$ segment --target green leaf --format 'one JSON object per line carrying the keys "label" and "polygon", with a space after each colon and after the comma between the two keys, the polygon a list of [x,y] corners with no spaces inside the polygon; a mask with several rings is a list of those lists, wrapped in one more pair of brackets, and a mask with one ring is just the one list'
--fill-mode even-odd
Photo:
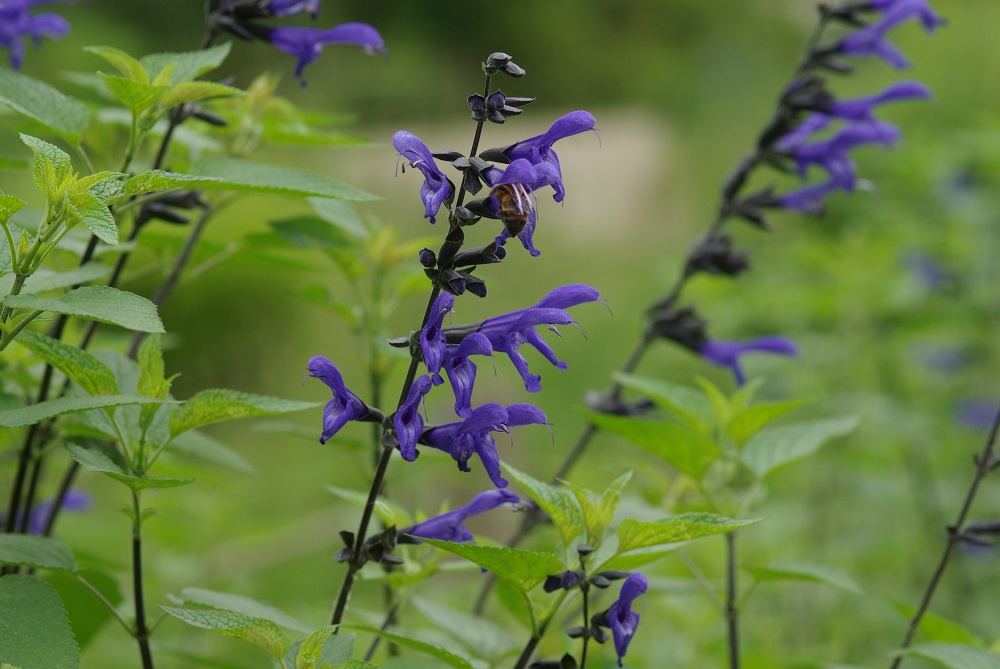
{"label": "green leaf", "polygon": [[627,518],[618,526],[617,535],[619,542],[619,553],[624,553],[639,548],[687,541],[703,537],[731,531],[761,521],[757,519],[737,520],[708,513],[689,513],[655,522],[645,522]]}
{"label": "green leaf", "polygon": [[466,658],[433,644],[392,632],[384,631],[374,627],[359,625],[341,625],[341,629],[371,633],[400,646],[428,654],[440,660],[457,669],[475,669],[474,665]]}
{"label": "green leaf", "polygon": [[119,393],[119,388],[112,370],[99,359],[86,351],[45,335],[29,331],[23,331],[16,340],[18,344],[25,347],[42,360],[58,369],[87,393],[91,395],[115,395]]}
{"label": "green leaf", "polygon": [[245,596],[192,587],[182,589],[180,596],[175,603],[192,604],[238,613],[250,617],[266,620],[280,627],[303,633],[311,633],[313,629],[273,606]]}
{"label": "green leaf", "polygon": [[808,403],[806,400],[779,403],[755,405],[742,410],[736,411],[725,427],[726,432],[732,441],[739,445],[743,444],[766,425],[789,412]]}
{"label": "green leaf", "polygon": [[137,353],[137,360],[140,372],[137,384],[137,392],[141,395],[158,398],[166,398],[169,393],[170,385],[165,378],[165,370],[160,343],[160,336],[154,334],[144,339]]}
{"label": "green leaf", "polygon": [[250,475],[258,475],[256,468],[240,454],[225,444],[198,431],[188,431],[169,442],[167,449],[178,454],[194,456],[208,462]]}
{"label": "green leaf", "polygon": [[230,611],[211,609],[190,609],[162,606],[163,610],[170,615],[193,626],[213,631],[223,635],[237,638],[249,642],[265,649],[276,659],[281,661],[291,644],[291,640],[285,632],[271,621],[261,618],[257,618]]}
{"label": "green leaf", "polygon": [[568,548],[576,538],[582,536],[586,530],[586,525],[583,514],[572,493],[557,488],[534,478],[508,465],[501,463],[505,471],[530,494],[532,498],[549,516],[559,532],[563,546]]}
{"label": "green leaf", "polygon": [[125,77],[136,82],[149,84],[150,79],[146,69],[137,59],[117,48],[105,46],[92,46],[83,48],[84,51],[97,55],[113,66]]}
{"label": "green leaf", "polygon": [[114,619],[111,611],[96,599],[93,592],[83,585],[80,579],[84,578],[89,584],[100,592],[108,602],[117,607],[123,600],[122,593],[116,578],[105,572],[94,570],[86,570],[75,573],[56,571],[46,573],[43,578],[55,588],[68,614],[70,626],[81,649],[85,649],[107,623]]}
{"label": "green leaf", "polygon": [[43,194],[51,201],[55,201],[66,181],[72,174],[72,163],[69,155],[57,147],[35,137],[21,133],[19,138],[31,149],[34,157],[32,170],[34,181]]}
{"label": "green leaf", "polygon": [[425,543],[468,560],[494,573],[499,578],[507,581],[523,592],[527,592],[543,581],[550,575],[560,573],[566,569],[555,554],[504,547],[485,546],[473,543],[457,543],[431,539],[420,539]]}
{"label": "green leaf", "polygon": [[198,393],[188,400],[183,405],[172,410],[169,421],[170,435],[175,436],[185,431],[212,423],[249,417],[290,412],[319,407],[323,403],[293,401],[272,397],[255,395],[227,389],[209,389]]}
{"label": "green leaf", "polygon": [[[931,642],[940,643],[956,643],[985,649],[986,643],[982,638],[964,627],[953,621],[931,612],[925,611],[921,618],[918,630],[922,637]],[[916,608],[903,602],[893,601],[892,605],[907,620],[911,619],[916,612]]]}
{"label": "green leaf", "polygon": [[693,427],[706,428],[712,424],[714,414],[712,406],[705,394],[694,388],[657,379],[620,374],[614,376],[621,385],[644,395],[666,410]]}
{"label": "green leaf", "polygon": [[23,575],[8,575],[0,579],[0,661],[22,669],[78,669],[80,665],[80,652],[69,625],[68,617],[53,586],[40,579]]}
{"label": "green leaf", "polygon": [[243,90],[222,84],[204,81],[193,81],[179,84],[171,88],[159,102],[168,109],[180,104],[220,97],[233,97],[246,95]]}
{"label": "green leaf", "polygon": [[100,76],[109,92],[126,108],[133,114],[137,116],[157,103],[164,94],[169,90],[168,86],[157,85],[136,81],[123,77],[99,73]]}
{"label": "green leaf", "polygon": [[72,551],[69,546],[53,538],[40,536],[19,534],[0,534],[0,564],[18,565],[36,568],[43,568],[76,571],[76,564]]}
{"label": "green leaf", "polygon": [[743,567],[758,581],[794,580],[811,582],[823,584],[855,594],[863,594],[863,591],[850,575],[840,569],[830,566],[806,563],[794,563],[782,562],[771,564],[765,567]]}
{"label": "green leaf", "polygon": [[893,653],[896,655],[918,657],[933,661],[950,669],[1000,669],[1000,655],[990,651],[960,644],[942,643],[926,643]]}
{"label": "green leaf", "polygon": [[730,419],[733,413],[734,408],[731,403],[729,398],[714,384],[709,380],[699,376],[695,380],[705,393],[711,403],[717,424],[726,424]]}
{"label": "green leaf", "polygon": [[742,460],[760,479],[779,468],[809,456],[827,441],[835,437],[846,435],[855,429],[859,422],[858,418],[853,416],[813,421],[759,431],[745,445],[742,452]]}
{"label": "green leaf", "polygon": [[[25,202],[13,196],[4,194],[0,191],[0,222],[6,223],[14,214],[26,205]],[[3,241],[6,242],[5,238]]]}
{"label": "green leaf", "polygon": [[176,188],[202,188],[207,184],[221,181],[214,177],[207,177],[160,170],[152,170],[136,175],[126,181],[119,195],[115,197],[114,201],[125,199],[138,194]]}
{"label": "green leaf", "polygon": [[16,72],[3,68],[0,72],[0,101],[14,111],[40,123],[74,145],[79,143],[91,119],[91,111],[83,102],[63,94],[48,84]]}
{"label": "green leaf", "polygon": [[25,282],[25,290],[35,294],[46,291],[70,287],[106,278],[111,272],[110,268],[98,262],[91,262],[63,272],[56,272],[38,271]]}
{"label": "green leaf", "polygon": [[585,416],[595,425],[609,432],[620,435],[639,447],[669,464],[679,471],[697,480],[702,479],[720,455],[719,447],[707,434],[689,424],[644,418],[616,416],[586,411]]}
{"label": "green leaf", "polygon": [[519,650],[523,647],[523,642],[508,634],[504,629],[484,618],[469,615],[468,611],[458,611],[421,597],[414,597],[411,602],[424,618],[434,624],[442,631],[460,644],[474,656],[495,663],[497,659]]}
{"label": "green leaf", "polygon": [[105,396],[64,397],[10,410],[0,411],[0,426],[13,428],[34,424],[53,417],[65,414],[123,405],[155,403],[161,403],[165,401],[136,395],[103,395]]}
{"label": "green leaf", "polygon": [[347,249],[354,246],[353,241],[337,228],[318,216],[303,215],[295,217],[269,222],[272,229],[284,239],[294,246],[301,248],[317,247],[323,249]]}
{"label": "green leaf", "polygon": [[205,158],[192,166],[190,172],[199,176],[216,177],[220,181],[212,181],[200,187],[207,189],[219,189],[274,193],[296,196],[314,196],[359,201],[369,201],[379,199],[375,196],[348,185],[320,175],[293,168],[266,164],[242,159],[219,157]]}
{"label": "green leaf", "polygon": [[316,669],[320,667],[341,664],[350,661],[354,646],[354,635],[333,636],[336,626],[325,626],[315,631],[302,642],[294,660],[294,666],[298,669]]}
{"label": "green leaf", "polygon": [[100,240],[111,245],[117,245],[119,241],[119,235],[117,225],[114,217],[101,198],[86,192],[71,197],[70,213],[77,222],[81,222]]}
{"label": "green leaf", "polygon": [[592,491],[586,490],[569,482],[565,483],[573,492],[582,510],[587,530],[587,539],[586,543],[595,548],[599,547],[603,541],[620,501],[622,491],[632,477],[632,472],[628,472],[615,480],[603,493],[599,501]]}
{"label": "green leaf", "polygon": [[65,447],[71,457],[79,463],[85,470],[100,472],[136,491],[153,488],[172,488],[191,484],[195,479],[161,478],[138,477],[127,473],[121,463],[115,456],[115,453],[98,444],[83,446],[66,442]]}
{"label": "green leaf", "polygon": [[351,204],[344,201],[325,198],[309,198],[308,202],[318,216],[330,224],[335,226],[347,234],[363,239],[368,239],[370,235],[368,230]]}
{"label": "green leaf", "polygon": [[129,292],[106,286],[85,286],[70,291],[58,298],[45,298],[30,294],[8,295],[2,301],[13,308],[38,310],[70,315],[115,325],[132,330],[150,333],[161,333],[165,332],[154,304],[145,298]]}
{"label": "green leaf", "polygon": [[144,67],[152,79],[157,78],[166,67],[172,66],[169,83],[174,85],[192,80],[205,73],[218,67],[228,56],[230,49],[230,42],[206,49],[190,52],[149,54],[143,57],[139,61]]}

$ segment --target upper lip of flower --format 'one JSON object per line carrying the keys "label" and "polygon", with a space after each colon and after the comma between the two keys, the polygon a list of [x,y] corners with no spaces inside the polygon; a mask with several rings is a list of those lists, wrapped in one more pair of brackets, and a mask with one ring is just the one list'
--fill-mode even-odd
{"label": "upper lip of flower", "polygon": [[355,22],[343,24],[326,29],[291,26],[252,30],[254,26],[244,25],[243,33],[249,30],[259,33],[268,41],[277,48],[298,58],[295,73],[304,87],[305,82],[301,75],[303,68],[318,58],[324,44],[353,44],[362,47],[366,53],[385,52],[384,42],[377,30],[368,24]]}
{"label": "upper lip of flower", "polygon": [[717,365],[727,367],[733,372],[738,385],[743,385],[746,379],[739,361],[740,356],[748,352],[763,352],[795,356],[799,354],[798,348],[791,340],[778,336],[762,336],[748,341],[710,340],[704,343],[699,349],[699,354],[706,360]]}
{"label": "upper lip of flower", "polygon": [[428,519],[400,531],[415,537],[438,539],[456,542],[466,542],[474,540],[474,535],[464,524],[466,519],[493,509],[504,504],[512,504],[522,502],[516,494],[501,488],[487,491],[477,494],[468,504]]}
{"label": "upper lip of flower", "polygon": [[421,171],[424,177],[424,182],[421,188],[421,196],[425,206],[425,218],[429,219],[431,223],[435,223],[437,213],[444,202],[450,199],[453,194],[454,188],[443,172],[438,167],[430,150],[420,139],[408,131],[400,130],[394,134],[392,142],[399,155],[406,159],[411,166]]}

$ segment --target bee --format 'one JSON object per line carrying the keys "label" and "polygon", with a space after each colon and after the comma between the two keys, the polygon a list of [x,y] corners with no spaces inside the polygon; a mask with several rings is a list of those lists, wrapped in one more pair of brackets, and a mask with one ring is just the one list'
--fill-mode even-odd
{"label": "bee", "polygon": [[514,184],[499,184],[492,189],[492,194],[496,196],[499,203],[498,215],[510,236],[515,237],[525,228],[530,214],[532,213],[533,207],[528,191],[522,184],[516,183]]}

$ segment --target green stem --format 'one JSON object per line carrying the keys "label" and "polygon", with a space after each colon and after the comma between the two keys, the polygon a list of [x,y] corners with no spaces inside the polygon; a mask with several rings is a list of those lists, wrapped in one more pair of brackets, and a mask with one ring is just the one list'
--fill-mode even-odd
{"label": "green stem", "polygon": [[73,575],[87,590],[91,592],[98,601],[105,606],[108,610],[130,635],[134,633],[133,629],[117,609],[98,589],[79,573],[74,572]]}

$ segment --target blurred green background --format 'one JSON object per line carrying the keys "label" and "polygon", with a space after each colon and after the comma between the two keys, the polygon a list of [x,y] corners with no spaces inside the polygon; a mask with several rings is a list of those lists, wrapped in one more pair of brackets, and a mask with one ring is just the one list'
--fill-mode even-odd
{"label": "blurred green background", "polygon": [[[916,603],[972,474],[971,459],[986,431],[955,420],[965,401],[996,401],[1000,154],[1000,5],[993,0],[937,0],[933,5],[950,23],[931,38],[909,23],[891,35],[915,66],[903,75],[874,60],[857,61],[857,74],[833,83],[845,96],[873,92],[902,76],[928,83],[935,99],[886,107],[881,116],[902,126],[905,140],[894,149],[857,151],[860,174],[874,185],[852,195],[834,195],[823,218],[776,214],[771,234],[734,223],[736,240],[751,253],[754,270],[736,281],[699,277],[688,292],[720,339],[782,333],[801,345],[800,359],[749,358],[749,372],[769,379],[761,392],[768,399],[810,398],[798,417],[858,414],[864,419],[857,433],[776,477],[760,515],[769,519],[743,533],[741,560],[748,565],[807,560],[844,568],[864,587],[863,597],[809,584],[761,584],[745,609],[743,639],[747,667],[808,666],[811,660],[880,667],[905,627],[892,602]],[[318,24],[365,20],[382,31],[389,55],[371,58],[350,47],[331,47],[305,71],[306,89],[292,77],[293,59],[264,44],[237,43],[222,72],[244,87],[264,68],[283,73],[282,93],[304,108],[349,116],[349,133],[372,140],[362,147],[272,148],[255,157],[328,174],[385,198],[357,210],[411,240],[443,234],[422,219],[417,171],[397,174],[391,134],[405,127],[436,149],[468,150],[472,131],[464,98],[482,87],[479,64],[492,50],[510,52],[528,75],[500,82],[505,93],[539,98],[520,118],[485,129],[484,146],[500,146],[540,132],[568,110],[590,109],[601,131],[559,143],[568,196],[562,206],[540,196],[536,259],[513,244],[505,263],[480,269],[490,288],[489,299],[461,298],[453,321],[468,322],[532,304],[554,286],[580,281],[598,288],[613,313],[591,304],[573,310],[584,335],[568,327],[554,347],[570,369],[562,373],[529,353],[532,368],[543,373],[543,393],[529,396],[506,359],[498,356],[496,380],[483,364],[475,402],[535,402],[548,413],[556,442],[542,429],[519,428],[512,447],[500,439],[502,459],[543,479],[553,472],[584,426],[578,410],[587,389],[604,389],[641,332],[643,311],[672,284],[689,245],[714,214],[720,182],[750,145],[800,56],[814,22],[814,2],[794,0],[663,0],[472,3],[326,2]],[[256,596],[318,626],[325,620],[342,571],[329,558],[339,547],[338,530],[355,527],[356,510],[326,492],[326,484],[364,489],[368,464],[365,426],[350,427],[325,446],[268,432],[249,422],[210,432],[244,454],[260,472],[255,478],[199,468],[195,487],[149,495],[164,515],[147,525],[151,604],[190,585]],[[212,386],[324,402],[328,391],[314,380],[301,384],[310,355],[330,356],[359,394],[365,386],[358,360],[363,350],[343,322],[302,299],[303,286],[320,285],[349,302],[349,289],[321,254],[304,252],[280,267],[238,254],[182,286],[161,312],[171,336],[167,362],[178,398]],[[26,57],[25,73],[75,91],[53,72],[94,70],[103,64],[79,47],[106,43],[136,54],[196,49],[201,39],[201,2],[95,1],[59,7],[74,32]],[[648,571],[654,586],[628,664],[635,666],[715,666],[723,662],[724,625],[680,562],[669,557]],[[959,553],[931,610],[960,622],[992,645],[1000,636],[996,591],[1000,567],[996,549]],[[461,503],[489,484],[480,467],[461,475],[449,458],[426,452],[416,465],[393,464],[388,488],[395,501],[426,512]],[[126,573],[128,540],[120,489],[87,475],[80,484],[98,498],[96,511],[62,523],[62,538]],[[591,488],[601,488],[626,469],[637,470],[629,491],[649,505],[661,505],[671,475],[624,442],[601,435],[572,479]],[[160,667],[192,666],[182,653],[213,655],[222,666],[264,666],[263,653],[168,620],[157,632]],[[308,209],[300,202],[260,195],[242,199],[208,229],[209,247],[238,251],[244,235],[267,230],[268,221]],[[650,353],[638,373],[688,384],[699,374],[731,388],[727,375],[664,343]],[[85,656],[85,666],[132,666],[135,650],[109,625]],[[706,538],[690,551],[705,573],[722,582],[723,542]],[[392,316],[393,336],[405,335],[418,322],[424,298],[414,295]],[[518,520],[498,512],[473,526],[502,541]],[[170,258],[150,257],[157,271],[133,276],[126,288],[151,293]],[[1000,494],[991,480],[973,514],[984,519],[1000,515]],[[32,191],[27,175],[5,171],[2,190],[25,197]],[[464,575],[445,599],[460,609],[478,575]],[[377,589],[370,585],[359,590],[353,605],[377,611]],[[428,405],[432,420],[450,420],[446,392]],[[319,435],[320,410],[294,419]],[[557,657],[568,643],[553,634],[542,650]],[[482,224],[470,232],[470,244],[495,235]],[[611,648],[604,648],[592,666],[613,666]],[[13,140],[3,139],[3,154],[26,154]],[[941,281],[926,280],[931,262],[944,273]]]}

